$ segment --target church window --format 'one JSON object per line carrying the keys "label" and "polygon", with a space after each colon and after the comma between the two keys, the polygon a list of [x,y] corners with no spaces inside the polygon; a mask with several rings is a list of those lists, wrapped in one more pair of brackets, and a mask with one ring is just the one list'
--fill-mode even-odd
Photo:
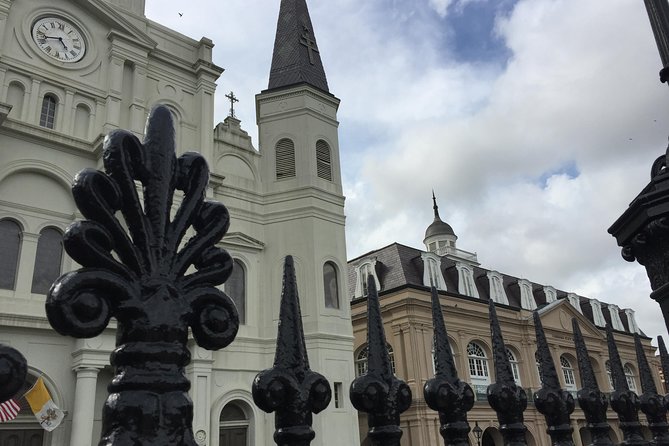
{"label": "church window", "polygon": [[477,298],[479,297],[478,291],[475,285],[474,280],[473,273],[473,269],[468,266],[461,263],[456,264],[456,268],[458,271],[458,292],[461,294]]}
{"label": "church window", "polygon": [[619,309],[616,305],[610,304],[609,304],[608,308],[610,313],[611,321],[612,328],[616,330],[623,331],[624,331],[624,327],[622,323],[622,321],[619,314]]}
{"label": "church window", "polygon": [[520,290],[521,298],[521,308],[529,310],[533,310],[537,308],[536,302],[535,302],[530,282],[524,279],[518,280]]}
{"label": "church window", "polygon": [[324,140],[319,140],[316,144],[317,172],[318,177],[332,182],[332,174],[331,151],[329,146]]}
{"label": "church window", "polygon": [[490,383],[488,364],[487,357],[482,347],[478,344],[474,342],[470,342],[467,346],[467,350],[469,369],[470,377],[473,385],[486,385]]}
{"label": "church window", "polygon": [[606,323],[604,316],[602,312],[601,306],[600,302],[594,299],[590,299],[590,304],[592,309],[593,317],[593,321],[596,326],[601,327],[605,327]]}
{"label": "church window", "polygon": [[489,281],[490,291],[490,298],[495,302],[508,305],[509,303],[503,284],[503,279],[500,273],[493,271],[488,271],[487,276]]}
{"label": "church window", "polygon": [[57,103],[57,100],[55,96],[50,94],[46,94],[43,99],[40,116],[40,126],[45,127],[50,129],[54,129],[55,125],[55,119]]}
{"label": "church window", "polygon": [[244,403],[230,402],[222,409],[219,419],[219,444],[224,445],[246,445],[248,442],[248,433],[250,422],[249,417],[240,405]]}
{"label": "church window", "polygon": [[0,256],[0,289],[4,289],[13,290],[15,287],[15,283],[21,244],[21,227],[12,220],[4,219],[0,221],[0,253],[3,253]]}
{"label": "church window", "polygon": [[433,286],[440,290],[447,290],[446,286],[440,266],[441,260],[439,257],[431,253],[422,253],[421,257],[423,261],[424,272],[423,277],[423,285],[429,287]]}
{"label": "church window", "polygon": [[242,324],[246,323],[245,313],[246,307],[246,271],[244,265],[238,259],[234,259],[234,265],[232,273],[224,285],[226,293],[233,301],[238,311],[240,323]]}
{"label": "church window", "polygon": [[[368,372],[368,364],[369,350],[368,345],[365,345],[359,352],[356,356],[355,361],[356,372],[356,376],[360,376]],[[392,347],[390,344],[386,344],[387,349],[391,365],[392,373],[394,374],[396,373],[396,369],[394,357],[394,352]]]}
{"label": "church window", "polygon": [[88,139],[90,120],[91,114],[90,110],[88,106],[84,104],[78,104],[75,110],[74,125],[74,136],[83,139]]}
{"label": "church window", "polygon": [[631,364],[625,364],[624,369],[624,373],[628,386],[629,390],[636,392],[637,390],[634,371],[630,365]]}
{"label": "church window", "polygon": [[283,138],[276,145],[276,176],[277,180],[289,178],[296,176],[295,159],[295,149],[293,141],[287,138]]}
{"label": "church window", "polygon": [[563,354],[560,358],[560,362],[563,375],[565,383],[565,387],[567,391],[572,391],[576,390],[576,384],[574,370],[569,360]]}
{"label": "church window", "polygon": [[60,231],[52,227],[48,227],[41,231],[38,241],[33,275],[31,292],[37,294],[46,294],[52,284],[61,272],[61,266],[63,255],[63,248],[62,243],[63,237]]}
{"label": "church window", "polygon": [[324,290],[325,302],[325,306],[328,308],[339,308],[338,281],[336,265],[332,262],[326,262],[323,267]]}
{"label": "church window", "polygon": [[507,357],[510,363],[514,380],[514,381],[517,385],[521,385],[521,381],[520,378],[518,361],[516,357],[512,351],[508,348],[506,348],[506,351]]}
{"label": "church window", "polygon": [[11,82],[8,88],[7,95],[7,100],[6,102],[12,106],[12,108],[9,114],[12,117],[16,119],[20,119],[22,115],[23,106],[25,95],[25,90],[22,84],[18,82]]}

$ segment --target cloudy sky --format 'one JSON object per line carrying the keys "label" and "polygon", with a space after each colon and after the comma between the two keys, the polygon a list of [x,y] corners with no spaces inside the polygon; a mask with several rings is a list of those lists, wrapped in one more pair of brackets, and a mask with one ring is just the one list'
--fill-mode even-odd
{"label": "cloudy sky", "polygon": [[[651,163],[665,150],[669,133],[669,90],[657,80],[660,62],[643,2],[629,0],[309,0],[310,13],[331,92],[340,98],[340,145],[346,201],[348,258],[396,242],[421,248],[425,229],[432,221],[431,190],[436,192],[442,218],[455,228],[459,248],[475,252],[484,267],[636,310],[638,323],[649,336],[667,333],[657,304],[648,298],[650,290],[643,267],[623,261],[618,246],[606,231],[648,181]],[[216,121],[224,120],[229,106],[223,94],[232,90],[241,99],[235,111],[256,142],[254,95],[267,87],[279,0],[146,0],[147,17],[197,39],[204,35],[215,41],[214,62],[226,69],[218,84]]]}

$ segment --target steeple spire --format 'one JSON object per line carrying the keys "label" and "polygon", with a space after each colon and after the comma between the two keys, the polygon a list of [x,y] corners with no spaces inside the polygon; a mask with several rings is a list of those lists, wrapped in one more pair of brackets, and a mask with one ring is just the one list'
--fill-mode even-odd
{"label": "steeple spire", "polygon": [[438,206],[436,201],[436,197],[434,191],[435,190],[432,190],[433,206],[435,221],[441,221],[438,210]]}
{"label": "steeple spire", "polygon": [[327,82],[315,36],[307,7],[306,0],[281,0],[268,89],[271,90],[298,84],[305,83],[329,93]]}

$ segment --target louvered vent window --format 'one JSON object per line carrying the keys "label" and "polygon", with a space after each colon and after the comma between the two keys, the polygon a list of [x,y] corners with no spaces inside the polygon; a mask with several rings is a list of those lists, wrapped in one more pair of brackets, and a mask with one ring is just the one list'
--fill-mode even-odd
{"label": "louvered vent window", "polygon": [[295,150],[293,141],[289,139],[285,138],[279,141],[276,146],[276,177],[278,180],[288,178],[295,177],[296,173],[295,164]]}
{"label": "louvered vent window", "polygon": [[319,178],[325,179],[332,182],[332,176],[331,157],[330,148],[328,144],[323,140],[319,140],[316,145],[317,163],[317,174]]}

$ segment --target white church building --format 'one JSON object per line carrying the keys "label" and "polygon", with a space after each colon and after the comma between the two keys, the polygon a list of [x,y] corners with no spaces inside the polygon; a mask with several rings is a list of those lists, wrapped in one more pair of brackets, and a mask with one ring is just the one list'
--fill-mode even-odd
{"label": "white church building", "polygon": [[348,401],[348,389],[354,376],[352,324],[347,294],[347,271],[337,115],[339,100],[329,90],[305,0],[270,1],[280,8],[268,88],[256,95],[258,147],[233,116],[214,124],[214,92],[222,69],[212,61],[212,40],[193,40],[145,18],[144,0],[0,0],[0,342],[22,351],[29,363],[28,387],[41,375],[56,404],[67,413],[64,423],[51,433],[42,430],[27,407],[12,422],[0,423],[0,445],[86,446],[97,443],[101,427],[101,411],[110,378],[109,355],[115,346],[114,322],[97,338],[79,340],[60,336],[50,328],[44,312],[45,295],[56,276],[79,267],[62,250],[62,236],[69,223],[81,218],[68,189],[74,176],[85,167],[101,168],[101,151],[104,134],[116,128],[128,129],[141,138],[148,110],[157,103],[168,105],[175,119],[178,152],[199,151],[207,158],[212,173],[208,196],[227,205],[233,222],[221,244],[235,259],[235,271],[224,287],[237,304],[242,322],[236,340],[223,351],[211,352],[192,345],[192,361],[187,370],[194,407],[193,429],[199,444],[215,446],[273,445],[274,417],[254,407],[250,391],[254,376],[273,363],[284,256],[294,256],[310,365],[329,379],[335,395],[329,408],[314,417],[315,445],[358,445],[357,414]]}

